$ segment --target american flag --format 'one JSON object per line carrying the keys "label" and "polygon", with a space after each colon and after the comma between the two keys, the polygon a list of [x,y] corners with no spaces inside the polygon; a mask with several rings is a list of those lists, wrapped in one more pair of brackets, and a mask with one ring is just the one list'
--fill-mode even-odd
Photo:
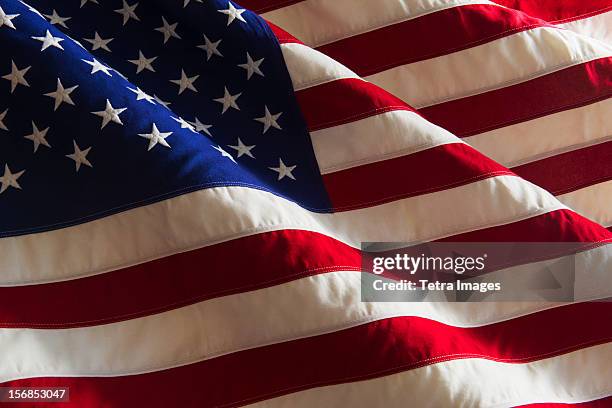
{"label": "american flag", "polygon": [[[429,407],[612,406],[612,302],[596,301],[612,297],[612,159],[612,2],[608,0],[483,0],[67,0],[0,0],[0,387],[70,387],[68,403],[37,402],[34,406],[115,407],[224,407],[246,405],[301,407]],[[361,243],[367,241],[428,242],[584,242],[583,258],[607,273],[590,276],[582,303],[553,303],[545,301],[496,303],[364,302],[360,299]]]}

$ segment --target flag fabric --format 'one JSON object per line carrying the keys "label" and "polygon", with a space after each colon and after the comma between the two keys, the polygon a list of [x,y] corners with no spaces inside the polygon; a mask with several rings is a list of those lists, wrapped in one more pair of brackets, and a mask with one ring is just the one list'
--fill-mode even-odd
{"label": "flag fabric", "polygon": [[347,0],[332,2],[292,1],[248,2],[268,19],[294,35],[306,44],[335,59],[369,81],[380,86],[419,110],[424,117],[450,131],[486,155],[556,195],[562,202],[605,226],[612,226],[612,209],[609,204],[611,167],[585,164],[609,162],[612,157],[610,105],[610,73],[612,37],[612,3],[608,1],[535,1],[527,0],[473,1],[380,1],[376,2]]}
{"label": "flag fabric", "polygon": [[[610,2],[584,2],[388,0],[374,1],[81,0],[0,0],[0,288],[0,387],[70,387],[70,400],[62,406],[87,407],[293,406],[506,406],[562,404],[590,407],[612,405],[612,302],[598,301],[612,297],[612,254],[610,250],[612,211]],[[360,298],[361,243],[368,241],[428,242],[579,242],[585,262],[605,272],[585,280],[582,303],[508,302],[500,303],[362,302]]]}

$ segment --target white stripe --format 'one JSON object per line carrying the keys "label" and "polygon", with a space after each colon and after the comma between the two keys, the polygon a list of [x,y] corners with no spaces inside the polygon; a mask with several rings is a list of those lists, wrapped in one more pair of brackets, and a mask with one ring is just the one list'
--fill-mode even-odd
{"label": "white stripe", "polygon": [[329,128],[311,132],[311,139],[319,167],[322,174],[343,170],[348,168],[393,158],[414,153],[437,146],[450,143],[462,143],[459,139],[445,130],[425,120],[419,115],[412,111],[398,110],[384,113]]}
{"label": "white stripe", "polygon": [[540,402],[578,402],[606,397],[612,393],[612,343],[608,343],[525,364],[510,364],[474,358],[448,361],[369,380],[315,388],[267,400],[251,405],[259,407],[329,407],[342,406],[358,408],[383,407],[387,408],[412,406],[417,407],[507,407]]}
{"label": "white stripe", "polygon": [[350,37],[438,11],[466,4],[495,4],[489,1],[462,0],[335,0],[308,0],[262,14],[264,18],[281,27],[309,46],[316,47],[342,39]]}
{"label": "white stripe", "polygon": [[[601,183],[592,185],[575,191],[558,196],[558,199],[574,210],[603,225],[607,226],[612,224],[612,179]],[[610,165],[610,163],[603,163],[599,165]]]}
{"label": "white stripe", "polygon": [[[591,40],[570,31],[547,27],[539,27],[531,30],[521,32],[485,44],[438,57],[400,66],[364,78],[402,99],[414,107],[421,108],[517,84],[576,65],[603,57],[612,56],[612,48],[595,40]],[[301,44],[293,43],[280,44],[295,91],[300,90],[342,78],[359,78],[356,74],[338,62],[319,52]]]}
{"label": "white stripe", "polygon": [[[507,320],[542,310],[558,307],[562,303],[544,302],[486,302],[458,303],[428,301],[418,302],[362,302],[360,297],[361,277],[358,272],[332,272],[303,278],[275,286],[213,299],[161,313],[109,324],[66,329],[0,329],[0,348],[4,356],[0,360],[0,382],[18,378],[42,376],[110,376],[144,373],[192,363],[238,351],[310,336],[328,333],[382,319],[399,316],[417,316],[460,327],[475,327]],[[592,266],[611,263],[612,254],[609,248],[601,247],[581,254],[580,271],[599,271],[599,274],[580,272],[576,274],[578,296],[596,299],[612,296],[612,278],[605,268]]]}
{"label": "white stripe", "polygon": [[[365,78],[397,96],[416,108],[420,108],[516,84],[585,62],[604,57],[612,56],[612,48],[604,43],[569,30],[547,27],[538,27],[457,52],[389,69]],[[302,89],[339,78],[357,77],[352,71],[330,58],[299,44],[283,44],[281,47],[296,90]],[[329,6],[310,1],[298,3],[273,12],[292,10],[296,7],[325,8]],[[327,2],[333,9],[341,2]],[[392,2],[405,8],[403,2]],[[341,13],[339,19],[349,20]],[[370,6],[377,7],[375,3],[369,1]],[[316,33],[323,30],[316,26]]]}
{"label": "white stripe", "polygon": [[588,40],[584,37],[569,31],[548,27],[538,27],[477,46],[450,54],[397,67],[369,76],[365,78],[397,96],[416,108],[420,108],[516,84],[587,61],[612,55],[612,48],[595,40]]}
{"label": "white stripe", "polygon": [[562,111],[538,118],[471,136],[463,139],[476,149],[500,163],[508,167],[512,167],[579,148],[609,140],[612,135],[612,104],[612,97],[599,102],[569,110]]}
{"label": "white stripe", "polygon": [[559,24],[558,26],[581,34],[587,36],[597,39],[606,43],[612,46],[612,11],[598,14],[590,17],[572,21],[567,23]]}
{"label": "white stripe", "polygon": [[335,61],[326,55],[304,45],[296,43],[286,43],[280,45],[286,65],[291,77],[293,85],[295,91],[325,83],[335,79],[348,78],[359,78],[357,75],[343,65]]}
{"label": "white stripe", "polygon": [[511,176],[498,176],[450,189],[404,199],[372,207],[337,213],[312,213],[289,201],[259,190],[240,187],[224,187],[201,190],[76,226],[47,232],[0,239],[0,286],[38,283],[69,279],[96,274],[216,243],[262,232],[284,229],[301,229],[323,233],[358,248],[362,241],[398,241],[403,242],[426,241],[490,226],[509,223],[565,207],[547,192],[517,177]]}

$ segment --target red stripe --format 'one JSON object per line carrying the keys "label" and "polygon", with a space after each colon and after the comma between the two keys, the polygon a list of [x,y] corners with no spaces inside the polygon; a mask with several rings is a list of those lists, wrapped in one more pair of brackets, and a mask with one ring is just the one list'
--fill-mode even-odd
{"label": "red stripe", "polygon": [[313,131],[354,121],[392,110],[415,110],[400,99],[379,87],[363,80],[352,78],[346,78],[333,81],[296,92],[296,96],[309,130]]}
{"label": "red stripe", "polygon": [[279,284],[306,276],[338,270],[360,270],[360,256],[357,250],[322,234],[297,230],[283,230],[245,237],[179,254],[111,272],[80,279],[48,284],[0,288],[0,327],[37,327],[44,328],[81,326],[108,323],[152,314],[213,298]]}
{"label": "red stripe", "polygon": [[[543,359],[612,340],[612,325],[602,324],[601,317],[612,314],[612,302],[574,304],[532,314],[507,321],[475,328],[459,328],[416,317],[400,317],[382,320],[327,334],[252,349],[177,368],[147,374],[109,378],[41,378],[13,381],[2,386],[70,386],[70,402],[62,405],[69,407],[99,407],[101,399],[109,406],[184,407],[235,406],[319,386],[356,381],[382,376],[448,360],[476,357],[511,363],[523,363]],[[409,389],[403,395],[410,395]]]}
{"label": "red stripe", "polygon": [[513,168],[514,173],[538,185],[556,195],[560,195],[612,179],[612,141],[564,153]]}
{"label": "red stripe", "polygon": [[593,242],[607,242],[612,240],[612,236],[598,224],[585,218],[570,210],[558,210],[535,217],[504,225],[491,227],[456,235],[439,240],[443,242]]}
{"label": "red stripe", "polygon": [[608,98],[612,95],[612,57],[607,57],[570,67],[529,81],[495,90],[427,107],[419,110],[424,117],[460,137],[465,137],[551,114],[560,111],[575,108]]}
{"label": "red stripe", "polygon": [[548,24],[543,21],[518,12],[494,5],[464,5],[440,11],[341,40],[316,48],[347,66],[361,76],[366,76],[398,66],[451,53],[478,45],[525,30]]}
{"label": "red stripe", "polygon": [[572,408],[608,408],[612,407],[612,396],[607,397],[590,401],[575,403],[539,403],[524,405],[519,406],[522,408],[565,408],[563,407]]}
{"label": "red stripe", "polygon": [[[65,328],[108,323],[157,313],[216,297],[267,287],[308,276],[337,270],[350,271],[362,270],[359,251],[322,234],[297,230],[284,230],[246,237],[94,276],[57,283],[0,288],[0,327]],[[453,242],[576,242],[594,243],[611,239],[612,235],[600,226],[568,210],[559,210],[509,224],[487,228],[446,238],[440,241]],[[147,290],[142,290],[145,281]]]}
{"label": "red stripe", "polygon": [[504,167],[487,158],[471,147],[462,143],[453,143],[435,147],[408,155],[369,164],[323,175],[323,181],[335,210],[340,211],[372,206],[399,199],[443,190],[499,175],[514,174]]}
{"label": "red stripe", "polygon": [[509,0],[492,0],[496,3],[515,9],[520,10],[530,15],[552,22],[570,21],[575,19],[582,18],[602,13],[612,8],[612,0]]}
{"label": "red stripe", "polygon": [[258,13],[262,13],[278,9],[285,7],[304,1],[305,0],[239,0],[240,5],[253,11]]}
{"label": "red stripe", "polygon": [[[534,17],[540,18],[552,22],[569,21],[580,18],[584,18],[602,13],[612,8],[612,1],[608,0],[591,0],[587,1],[583,0],[493,0],[494,2],[507,7],[522,11]],[[303,0],[240,0],[240,5],[258,13],[262,13],[278,9],[302,2]]]}
{"label": "red stripe", "polygon": [[297,43],[301,44],[303,43],[290,34],[276,25],[266,20],[266,22],[270,28],[277,38],[280,44],[287,43]]}

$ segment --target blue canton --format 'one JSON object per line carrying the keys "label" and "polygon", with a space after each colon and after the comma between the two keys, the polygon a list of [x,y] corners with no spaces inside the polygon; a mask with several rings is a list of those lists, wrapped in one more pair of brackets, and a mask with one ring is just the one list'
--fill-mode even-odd
{"label": "blue canton", "polygon": [[156,1],[112,0],[32,0],[26,3],[15,0],[0,0],[0,222],[0,235],[7,236],[65,227],[196,190],[221,186],[242,186],[269,191],[315,211],[329,211],[330,203],[321,179],[309,135],[296,101],[279,45],[266,23],[258,16],[235,3],[219,0],[172,0]]}

